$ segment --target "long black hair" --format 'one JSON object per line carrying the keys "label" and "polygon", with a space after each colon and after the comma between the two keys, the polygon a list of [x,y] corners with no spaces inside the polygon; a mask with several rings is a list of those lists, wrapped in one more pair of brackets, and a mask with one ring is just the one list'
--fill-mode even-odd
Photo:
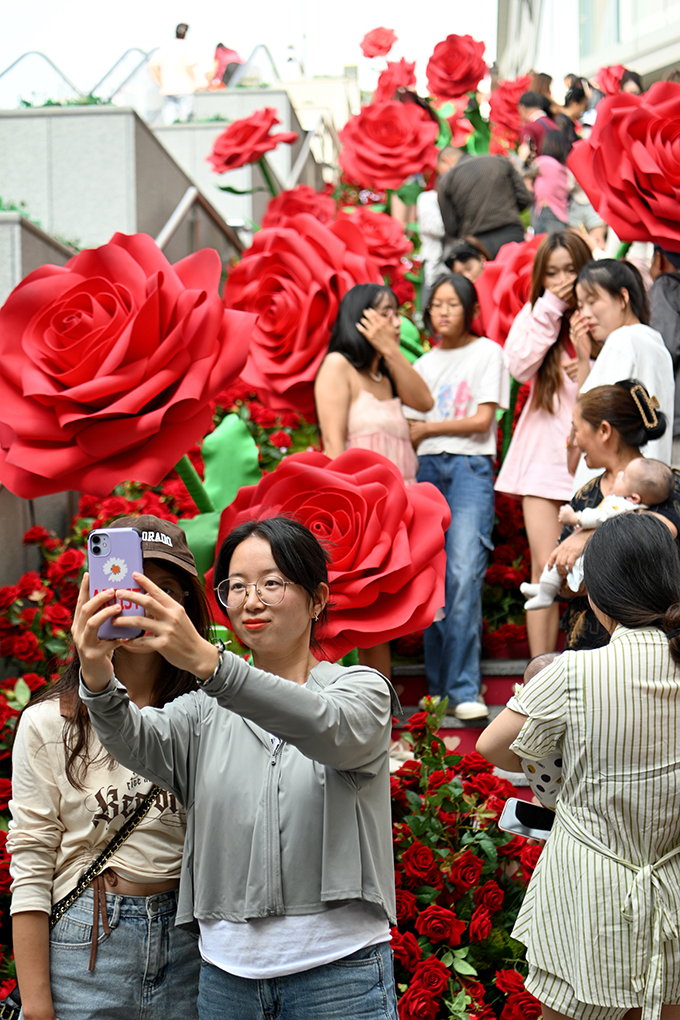
{"label": "long black hair", "polygon": [[[369,369],[377,351],[358,330],[357,325],[367,308],[376,308],[386,294],[393,301],[395,313],[398,307],[397,300],[392,290],[387,286],[373,283],[356,284],[345,294],[340,303],[336,320],[333,327],[327,353],[339,352],[359,371]],[[390,377],[382,358],[378,367],[381,372]]]}
{"label": "long black hair", "polygon": [[674,661],[680,665],[680,556],[677,545],[665,523],[651,514],[630,512],[622,514],[604,523],[595,531],[586,548],[584,556],[584,577],[589,596],[595,607],[615,621],[629,628],[658,627],[669,637],[670,649]]}
{"label": "long black hair", "polygon": [[[224,540],[217,556],[214,573],[214,584],[215,588],[228,577],[231,560],[236,547],[250,537],[261,537],[269,543],[274,561],[284,577],[302,587],[312,603],[322,584],[328,585],[328,565],[330,557],[320,542],[310,530],[294,518],[282,516],[268,518],[246,521],[234,529]],[[323,626],[327,619],[328,602],[319,614],[318,622],[312,619],[311,646],[318,649],[319,645],[315,638],[316,629]]]}
{"label": "long black hair", "polygon": [[604,259],[597,261],[589,261],[579,272],[576,283],[582,285],[588,292],[593,292],[595,287],[600,287],[612,296],[620,296],[623,289],[627,290],[631,310],[641,324],[649,325],[650,316],[649,305],[643,281],[640,272],[632,263],[611,259]]}

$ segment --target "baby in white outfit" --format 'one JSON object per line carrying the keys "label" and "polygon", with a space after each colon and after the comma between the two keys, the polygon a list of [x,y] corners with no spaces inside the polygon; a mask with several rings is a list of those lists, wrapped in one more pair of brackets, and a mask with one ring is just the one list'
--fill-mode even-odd
{"label": "baby in white outfit", "polygon": [[[674,477],[670,467],[660,461],[639,456],[631,461],[625,469],[618,474],[611,495],[605,497],[597,507],[576,511],[568,503],[561,507],[559,513],[559,521],[563,524],[573,525],[578,529],[593,530],[605,521],[621,513],[648,508],[663,503],[670,498],[674,488]],[[555,566],[544,569],[538,584],[524,583],[520,585],[520,590],[528,599],[524,606],[525,611],[547,608],[552,604],[562,586],[563,579]],[[583,580],[583,558],[581,555],[567,575],[567,582],[570,589],[577,593]]]}

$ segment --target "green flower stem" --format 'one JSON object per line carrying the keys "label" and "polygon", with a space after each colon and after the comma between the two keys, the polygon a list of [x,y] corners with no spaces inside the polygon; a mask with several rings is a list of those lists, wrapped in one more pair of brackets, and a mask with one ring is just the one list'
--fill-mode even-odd
{"label": "green flower stem", "polygon": [[186,454],[185,454],[175,466],[177,472],[183,481],[188,491],[195,503],[200,513],[207,513],[214,512],[216,509],[201,480],[193,465]]}
{"label": "green flower stem", "polygon": [[271,193],[272,197],[276,197],[279,192],[275,185],[272,177],[263,157],[261,157],[258,161],[263,175]]}

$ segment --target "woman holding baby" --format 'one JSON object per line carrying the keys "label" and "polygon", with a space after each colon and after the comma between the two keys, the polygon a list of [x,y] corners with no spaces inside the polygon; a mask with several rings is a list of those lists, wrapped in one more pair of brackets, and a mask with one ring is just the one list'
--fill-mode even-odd
{"label": "woman holding baby", "polygon": [[[642,453],[648,442],[659,438],[666,431],[666,419],[654,398],[637,380],[627,379],[608,386],[599,386],[580,394],[573,413],[573,423],[577,442],[584,455],[587,468],[604,469],[603,473],[586,483],[571,500],[570,507],[576,512],[596,507],[622,484],[620,477]],[[595,648],[607,643],[608,635],[590,606],[587,595],[582,593],[569,601],[565,615],[566,647],[572,649]],[[563,579],[572,570],[593,532],[572,523],[565,523],[558,545],[548,560],[547,568],[556,566]],[[674,539],[680,531],[680,487],[678,474],[674,472],[674,490],[670,498],[654,503],[652,513],[664,519]],[[639,494],[640,486],[633,467],[632,479],[624,478],[623,484],[629,492]]]}

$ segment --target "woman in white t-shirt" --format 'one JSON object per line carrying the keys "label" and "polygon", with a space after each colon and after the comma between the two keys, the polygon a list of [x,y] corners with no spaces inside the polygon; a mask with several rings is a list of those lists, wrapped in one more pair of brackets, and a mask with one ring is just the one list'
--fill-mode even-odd
{"label": "woman in white t-shirt", "polygon": [[482,593],[494,519],[494,462],[496,451],[496,409],[508,407],[509,378],[500,346],[487,338],[475,336],[470,327],[479,310],[475,286],[461,274],[444,274],[435,281],[423,319],[433,336],[441,339],[439,345],[419,359],[414,366],[426,382],[434,398],[434,407],[423,415],[409,410],[406,415],[412,419],[411,436],[419,458],[418,482],[431,481],[446,498],[453,516],[446,537],[447,567],[444,618],[434,622],[425,632],[425,665],[431,695],[448,698],[458,718],[465,720],[487,717],[488,709],[480,698],[481,675]]}
{"label": "woman in white t-shirt", "polygon": [[[48,926],[51,907],[66,896],[148,794],[153,783],[113,760],[99,741],[78,692],[80,661],[76,651],[63,676],[22,713],[13,749],[12,817],[7,843],[11,856],[14,956],[25,1017],[50,1020],[111,1020],[144,1016],[152,1020],[178,1020],[196,1016],[200,959],[196,937],[175,925],[179,881],[186,826],[185,810],[173,794],[161,789],[147,815],[116,852],[103,874],[79,897],[50,931]],[[109,528],[134,527],[141,531],[145,574],[157,584],[167,605],[182,605],[200,634],[207,637],[211,626],[208,606],[184,532],[175,524],[151,515],[118,518]],[[107,651],[136,706],[162,706],[197,687],[195,676],[133,640]]]}
{"label": "woman in white t-shirt", "polygon": [[[570,320],[570,335],[577,353],[579,393],[583,393],[603,385],[612,385],[621,379],[632,378],[640,381],[650,395],[656,396],[662,411],[669,421],[673,420],[675,385],[672,359],[659,332],[649,326],[649,308],[643,281],[636,267],[624,261],[606,259],[587,263],[580,271],[576,283],[577,310]],[[664,436],[649,443],[645,449],[645,455],[671,464],[672,430],[668,431]],[[574,493],[598,473],[588,470],[581,458],[574,481]],[[593,365],[591,361],[593,340],[605,344]]]}

